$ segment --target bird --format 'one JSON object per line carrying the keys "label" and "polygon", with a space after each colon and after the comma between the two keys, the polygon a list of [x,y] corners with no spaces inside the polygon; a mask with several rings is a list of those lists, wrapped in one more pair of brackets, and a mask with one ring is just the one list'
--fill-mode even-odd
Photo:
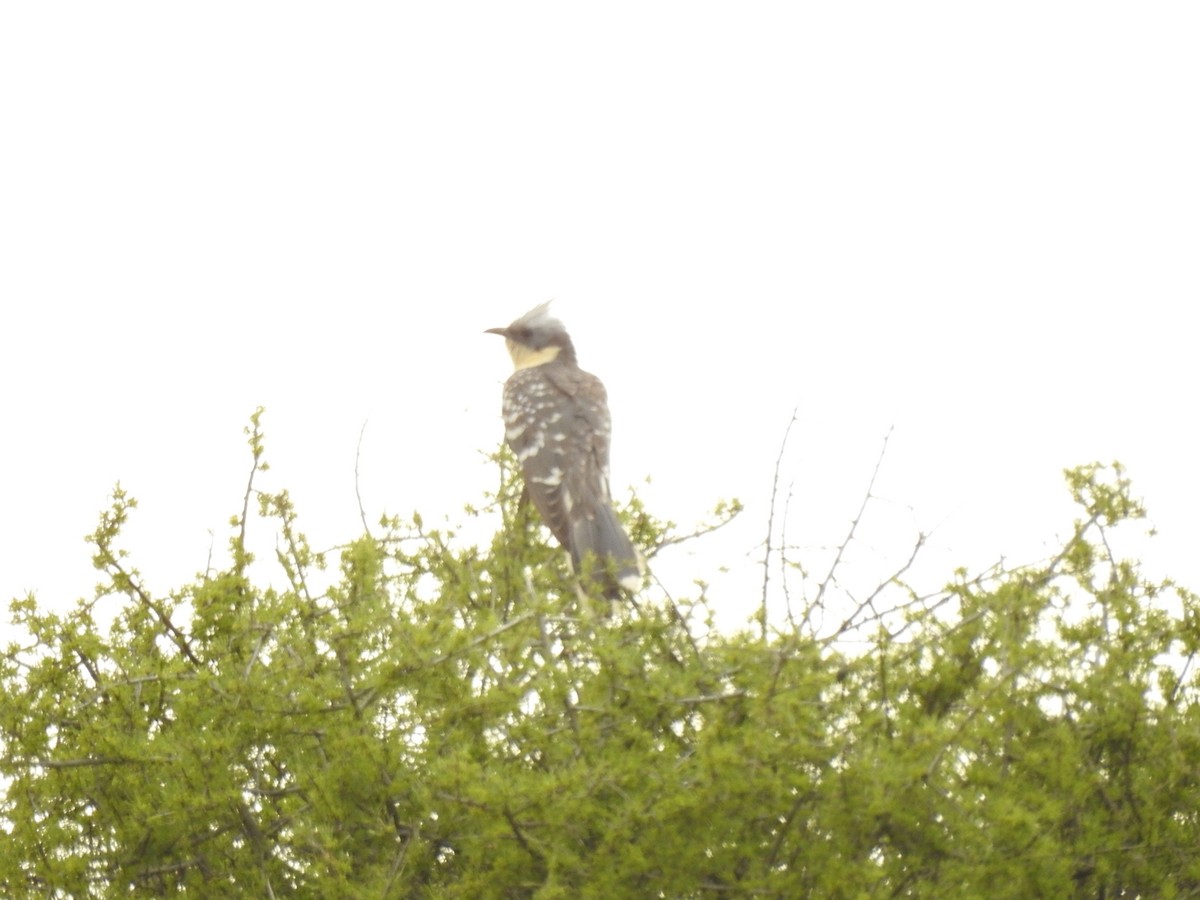
{"label": "bird", "polygon": [[608,600],[615,600],[640,588],[643,580],[640,560],[613,507],[609,479],[611,421],[606,390],[600,379],[579,367],[573,342],[562,322],[553,316],[548,301],[530,310],[507,326],[486,329],[486,333],[503,335],[515,369],[504,385],[502,409],[506,442],[518,458],[527,495],[556,539],[569,553],[574,571],[586,575]]}

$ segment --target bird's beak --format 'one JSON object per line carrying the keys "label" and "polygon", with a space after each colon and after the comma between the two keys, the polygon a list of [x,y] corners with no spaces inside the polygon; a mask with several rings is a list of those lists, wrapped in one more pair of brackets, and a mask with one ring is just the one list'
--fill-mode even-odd
{"label": "bird's beak", "polygon": [[507,327],[498,327],[486,329],[484,333],[498,334],[507,338],[508,334],[508,330]]}

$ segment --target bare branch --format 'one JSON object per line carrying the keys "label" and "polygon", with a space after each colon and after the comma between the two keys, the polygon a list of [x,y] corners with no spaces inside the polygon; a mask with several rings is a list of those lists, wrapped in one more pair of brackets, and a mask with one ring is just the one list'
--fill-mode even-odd
{"label": "bare branch", "polygon": [[[780,531],[780,578],[784,599],[786,616],[792,633],[796,633],[797,625],[794,617],[787,575],[788,561],[786,551],[787,547],[786,530],[790,515],[790,507],[794,494],[794,480],[789,486],[788,494],[784,504],[784,511]],[[804,570],[798,566],[800,570],[803,584]]]}
{"label": "bare branch", "polygon": [[798,406],[796,406],[785,430],[775,464],[769,507],[763,567],[763,581],[761,605],[759,615],[762,640],[766,642],[768,634],[768,601],[773,533],[776,502],[781,468],[791,430],[798,418]]}
{"label": "bare branch", "polygon": [[716,514],[726,515],[721,520],[714,523],[706,523],[698,526],[689,533],[670,537],[665,537],[648,550],[645,555],[647,559],[652,559],[662,550],[668,547],[678,545],[712,533],[730,524],[741,511],[742,507],[738,502],[734,501],[733,505],[726,509],[718,507]]}
{"label": "bare branch", "polygon": [[[898,606],[881,613],[874,609],[874,602],[886,588],[899,582],[901,576],[911,568],[927,539],[927,535],[920,533],[906,562],[890,576],[879,583],[865,599],[859,602],[853,612],[848,615],[833,633],[824,639],[825,643],[831,642],[847,632],[864,624],[881,619],[888,612],[893,612],[903,607]],[[868,608],[872,611],[872,615],[860,621],[858,617]]]}
{"label": "bare branch", "polygon": [[813,612],[822,608],[823,599],[830,584],[834,582],[836,572],[840,565],[845,552],[854,537],[868,505],[873,496],[873,490],[887,450],[887,445],[895,426],[891,426],[884,437],[878,458],[861,504],[844,539],[837,549],[835,556],[825,577],[819,585],[816,597],[806,610],[804,620],[805,624],[810,625]]}
{"label": "bare branch", "polygon": [[355,491],[358,508],[364,531],[370,537],[371,535],[370,530],[364,508],[360,488],[360,463],[362,446],[366,428],[368,423],[364,420],[357,443],[354,471],[355,481]]}

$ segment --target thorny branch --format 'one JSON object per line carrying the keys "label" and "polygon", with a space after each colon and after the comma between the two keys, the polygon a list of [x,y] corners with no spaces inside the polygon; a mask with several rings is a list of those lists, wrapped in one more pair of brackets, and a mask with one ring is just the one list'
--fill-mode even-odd
{"label": "thorny branch", "polygon": [[[802,620],[797,623],[792,607],[788,578],[789,568],[797,568],[805,579],[808,574],[803,567],[788,558],[789,547],[785,538],[794,485],[789,485],[780,524],[776,524],[780,495],[782,465],[791,430],[798,418],[798,407],[786,427],[776,461],[771,490],[763,566],[761,605],[758,616],[764,641],[767,633],[767,621],[773,554],[779,553],[779,575],[784,595],[787,619],[792,634],[797,636],[803,628],[816,637],[814,632],[822,626],[813,619],[825,610],[826,599],[831,589],[839,584],[837,575],[844,562],[849,546],[854,542],[871,500],[876,499],[875,488],[894,428],[889,428],[884,437],[864,495],[844,537],[836,549],[832,560],[811,601],[806,602]],[[878,598],[890,586],[903,583],[899,580],[912,567],[929,536],[920,532],[907,560],[894,572],[884,579],[863,599],[849,598],[855,606],[831,634],[821,639],[821,643],[828,644],[869,622],[882,620],[886,615],[921,602],[919,598],[887,610],[878,610],[875,605]],[[776,531],[781,535],[776,542]]]}
{"label": "thorny branch", "polygon": [[[900,578],[912,567],[928,536],[921,532],[908,559],[902,566],[886,579],[881,580],[868,596],[857,605],[853,612],[849,614],[832,634],[824,638],[824,643],[832,642],[845,633],[866,623],[882,619],[886,613],[878,611],[874,605],[874,601],[888,586],[898,583]],[[859,616],[867,609],[871,609],[871,615],[860,621]],[[887,612],[903,608],[898,606]]]}
{"label": "thorny branch", "polygon": [[892,426],[884,437],[878,458],[861,504],[844,539],[837,549],[835,556],[825,577],[819,585],[815,598],[805,611],[804,624],[811,626],[811,619],[814,611],[823,609],[822,603],[828,587],[832,583],[847,548],[854,538],[869,502],[874,498],[873,490],[885,456],[889,440],[895,426]]}
{"label": "thorny branch", "polygon": [[[790,518],[790,510],[794,487],[794,482],[789,485],[788,495],[784,504],[784,511],[780,531],[780,577],[787,619],[792,632],[796,632],[798,627],[794,617],[790,589],[787,576],[787,570],[790,563],[786,555],[787,543],[787,525]],[[806,573],[801,566],[795,565],[801,576],[801,583],[803,588]]]}
{"label": "thorny branch", "polygon": [[775,464],[769,506],[763,568],[763,580],[761,606],[759,614],[762,641],[766,642],[768,634],[768,600],[771,564],[771,555],[773,547],[774,520],[780,472],[791,430],[798,418],[798,406],[796,406],[785,430]]}
{"label": "thorny branch", "polygon": [[730,523],[741,509],[740,505],[735,505],[725,510],[726,517],[717,522],[698,526],[689,533],[663,538],[652,547],[648,548],[645,554],[646,559],[652,559],[660,553],[665,548],[681,544],[712,533],[724,527]]}

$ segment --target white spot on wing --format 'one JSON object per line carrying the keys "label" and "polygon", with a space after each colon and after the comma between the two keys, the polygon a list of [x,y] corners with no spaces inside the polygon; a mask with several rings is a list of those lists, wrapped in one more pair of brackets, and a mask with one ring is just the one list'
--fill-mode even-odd
{"label": "white spot on wing", "polygon": [[535,440],[527,446],[521,449],[518,455],[518,461],[523,462],[534,456],[545,448],[544,433],[538,433]]}
{"label": "white spot on wing", "polygon": [[549,486],[557,486],[561,484],[564,472],[556,466],[553,470],[544,476],[530,478],[531,481]]}

